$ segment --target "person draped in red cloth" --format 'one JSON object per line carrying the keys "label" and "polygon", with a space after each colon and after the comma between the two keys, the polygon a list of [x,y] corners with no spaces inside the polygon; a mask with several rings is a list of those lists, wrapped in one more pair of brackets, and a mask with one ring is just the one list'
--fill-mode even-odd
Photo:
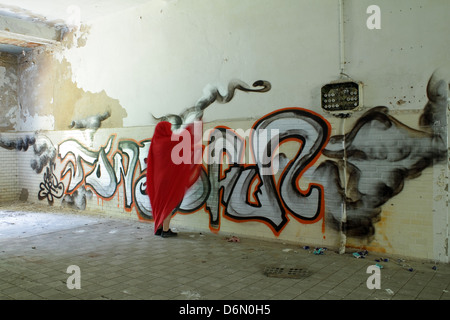
{"label": "person draped in red cloth", "polygon": [[183,199],[186,192],[197,180],[200,174],[201,154],[201,138],[194,134],[194,124],[189,124],[186,128],[172,131],[170,122],[162,121],[156,125],[154,134],[151,142],[147,159],[147,168],[146,179],[147,193],[149,197],[154,221],[154,227],[155,235],[160,235],[164,237],[176,236],[177,234],[170,230],[169,226],[172,215]]}
{"label": "person draped in red cloth", "polygon": [[[162,237],[177,235],[169,229],[171,214],[175,212],[182,200],[187,190],[193,185],[200,175],[202,150],[202,130],[198,133],[197,128],[201,127],[201,120],[205,109],[214,102],[226,103],[232,100],[236,89],[246,92],[268,92],[271,88],[270,82],[263,80],[254,81],[253,86],[258,88],[251,88],[245,83],[239,80],[229,82],[226,95],[222,95],[217,87],[208,87],[209,91],[197,101],[193,107],[187,109],[179,115],[170,114],[154,119],[159,121],[157,125],[151,142],[147,159],[147,193],[150,199],[155,226],[155,234],[164,236]],[[178,151],[181,143],[182,154]],[[172,119],[173,125],[168,120]]]}

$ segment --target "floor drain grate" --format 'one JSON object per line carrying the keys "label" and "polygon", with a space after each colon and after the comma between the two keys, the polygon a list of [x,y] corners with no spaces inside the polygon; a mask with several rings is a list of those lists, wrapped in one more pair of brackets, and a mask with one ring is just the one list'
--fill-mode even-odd
{"label": "floor drain grate", "polygon": [[297,279],[309,277],[310,273],[309,271],[302,268],[294,267],[265,267],[264,272],[265,275],[269,277],[286,278],[293,278]]}

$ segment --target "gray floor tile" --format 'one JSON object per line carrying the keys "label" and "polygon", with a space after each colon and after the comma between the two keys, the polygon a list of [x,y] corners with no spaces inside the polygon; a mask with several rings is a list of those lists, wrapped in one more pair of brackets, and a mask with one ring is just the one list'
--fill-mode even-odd
{"label": "gray floor tile", "polygon": [[[0,237],[0,300],[77,300],[125,300],[129,299],[198,300],[369,300],[450,299],[450,264],[439,264],[437,270],[432,269],[433,263],[424,261],[407,261],[415,269],[411,272],[403,268],[391,256],[389,262],[384,262],[381,271],[381,288],[371,290],[366,287],[367,267],[376,263],[374,259],[379,256],[370,254],[364,259],[356,259],[349,253],[340,255],[330,249],[320,256],[293,244],[244,238],[240,243],[228,243],[222,235],[181,232],[177,238],[165,239],[153,235],[152,224],[142,223],[136,220],[96,218],[71,213],[71,221],[80,220],[72,227],[32,230],[27,234],[13,233]],[[309,275],[299,279],[269,277],[264,274],[264,267],[294,265],[309,270]],[[66,284],[70,274],[65,271],[70,264],[80,266],[81,289],[69,289]],[[46,212],[40,212],[43,220],[46,216]]]}

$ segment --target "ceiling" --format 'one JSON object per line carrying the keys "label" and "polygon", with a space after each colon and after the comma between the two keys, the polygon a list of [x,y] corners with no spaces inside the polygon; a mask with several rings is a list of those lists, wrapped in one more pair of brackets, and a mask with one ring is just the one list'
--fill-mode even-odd
{"label": "ceiling", "polygon": [[35,47],[55,42],[60,40],[61,30],[68,27],[76,21],[83,23],[88,23],[99,18],[125,10],[129,8],[136,7],[155,0],[43,0],[0,0],[0,52],[5,52],[16,54],[31,50]]}
{"label": "ceiling", "polygon": [[70,9],[71,7],[76,6],[80,8],[80,15],[81,21],[86,23],[97,18],[144,4],[154,0],[56,0],[0,0],[0,11],[7,11],[14,12],[19,15],[25,16],[32,16],[39,17],[47,21],[58,21],[63,22],[68,20],[71,14]]}

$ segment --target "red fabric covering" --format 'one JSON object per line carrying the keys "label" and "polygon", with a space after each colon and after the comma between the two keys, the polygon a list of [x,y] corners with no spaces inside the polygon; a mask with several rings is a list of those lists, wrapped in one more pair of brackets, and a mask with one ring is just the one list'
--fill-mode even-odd
{"label": "red fabric covering", "polygon": [[[198,158],[194,160],[194,151],[201,150],[201,134],[200,141],[194,141],[194,125],[192,124],[179,132],[172,132],[170,122],[162,121],[157,124],[150,146],[147,161],[147,171],[146,175],[147,179],[147,194],[149,195],[155,226],[154,228],[155,232],[162,226],[164,219],[174,211],[174,210],[182,201],[186,191],[193,185],[198,178],[200,173],[200,164],[194,163]],[[189,155],[180,151],[183,144],[183,151],[188,151]],[[172,160],[172,151],[174,151],[175,158]],[[185,159],[184,163],[178,163],[181,159]],[[184,141],[189,136],[190,140]],[[200,149],[198,149],[198,143],[200,143]]]}

